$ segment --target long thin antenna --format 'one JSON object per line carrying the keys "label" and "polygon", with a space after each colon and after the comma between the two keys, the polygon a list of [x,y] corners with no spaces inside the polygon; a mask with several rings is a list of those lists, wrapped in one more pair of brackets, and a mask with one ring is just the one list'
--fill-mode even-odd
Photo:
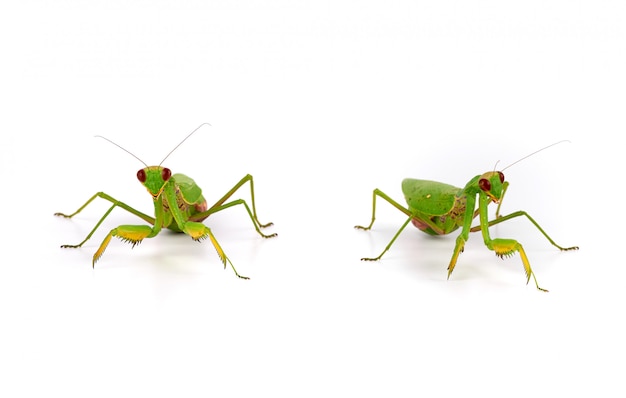
{"label": "long thin antenna", "polygon": [[562,140],[542,148],[531,153],[514,162],[503,169],[500,171],[503,171],[512,166],[522,161],[523,160],[551,147],[562,143],[565,142],[572,142],[568,140]]}
{"label": "long thin antenna", "polygon": [[498,163],[501,161],[499,160],[497,161],[496,162],[493,169],[495,173]]}
{"label": "long thin antenna", "polygon": [[134,157],[142,163],[147,167],[149,166],[143,161],[135,155],[121,146],[109,139],[105,137],[98,135],[94,136],[94,137],[99,138],[101,138],[107,141],[121,149],[129,154]]}
{"label": "long thin antenna", "polygon": [[181,145],[192,135],[198,130],[205,125],[207,125],[212,126],[208,123],[207,122],[203,123],[196,128],[189,134],[175,147],[167,154],[159,164],[159,167],[179,146]]}

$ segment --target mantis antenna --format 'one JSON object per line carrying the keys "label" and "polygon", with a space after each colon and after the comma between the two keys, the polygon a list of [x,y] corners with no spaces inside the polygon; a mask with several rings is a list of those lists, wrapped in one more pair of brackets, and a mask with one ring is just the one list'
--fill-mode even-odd
{"label": "mantis antenna", "polygon": [[571,141],[567,140],[562,140],[544,147],[531,153],[527,155],[507,166],[503,169],[500,171],[503,171],[512,166],[536,154],[553,146],[560,144],[564,142],[568,142],[571,143]]}
{"label": "mantis antenna", "polygon": [[494,166],[493,171],[495,172],[497,169],[496,170],[498,163],[501,161],[499,160],[497,161],[496,162]]}
{"label": "mantis antenna", "polygon": [[[192,135],[198,130],[205,125],[211,125],[205,122],[196,128],[190,133],[175,147],[171,150],[159,164],[159,166],[183,143]],[[147,167],[149,166],[146,163],[131,152],[124,148],[120,145],[105,137],[104,136],[96,135],[95,138],[101,138],[107,141],[121,149],[129,154],[138,160]]]}
{"label": "mantis antenna", "polygon": [[200,125],[196,128],[190,133],[175,147],[167,154],[159,164],[159,167],[179,146],[181,145],[192,135],[198,130],[205,125],[211,126],[209,123],[205,122]]}
{"label": "mantis antenna", "polygon": [[107,141],[121,149],[129,154],[134,157],[142,163],[147,167],[149,166],[142,160],[132,153],[116,143],[109,139],[105,137],[98,135],[97,135],[93,137],[100,138],[101,138]]}

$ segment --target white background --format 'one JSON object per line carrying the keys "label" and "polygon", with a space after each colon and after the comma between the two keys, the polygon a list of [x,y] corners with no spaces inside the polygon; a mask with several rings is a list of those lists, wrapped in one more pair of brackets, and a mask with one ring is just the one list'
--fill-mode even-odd
{"label": "white background", "polygon": [[[623,150],[626,54],[625,6],[619,1],[236,1],[129,1],[22,1],[0,6],[1,206],[3,216],[0,275],[0,395],[5,396],[275,396],[529,396],[623,396],[625,269],[622,236]],[[502,261],[485,248],[479,234],[472,235],[449,281],[445,275],[456,235],[435,239],[409,227],[381,262],[365,263],[358,259],[379,254],[405,219],[401,213],[380,201],[377,222],[370,233],[352,229],[370,221],[372,191],[376,186],[403,203],[400,182],[405,177],[431,179],[461,186],[477,174],[507,165],[533,151],[564,138],[572,141],[546,150],[506,170],[511,185],[502,211],[527,210],[559,244],[581,246],[578,252],[558,253],[527,220],[517,219],[492,228],[492,235],[518,239],[525,247],[544,294],[526,283],[519,255]],[[247,173],[254,175],[260,221],[273,221],[279,237],[266,241],[256,234],[242,207],[229,209],[206,220],[246,282],[222,267],[211,245],[166,232],[133,248],[115,239],[94,270],[90,259],[109,229],[141,220],[117,209],[82,249],[59,249],[59,244],[80,242],[109,206],[100,200],[70,221],[53,217],[55,211],[72,212],[99,190],[150,214],[151,199],[135,178],[140,162],[94,135],[106,135],[150,164],[157,164],[184,136],[203,122],[210,122],[175,152],[163,165],[194,177],[210,202],[217,199]],[[247,186],[235,196],[250,200]]]}

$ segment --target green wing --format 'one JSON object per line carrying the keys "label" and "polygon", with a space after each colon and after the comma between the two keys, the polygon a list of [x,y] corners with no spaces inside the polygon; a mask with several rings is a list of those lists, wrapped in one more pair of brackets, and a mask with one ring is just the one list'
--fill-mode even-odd
{"label": "green wing", "polygon": [[404,179],[402,182],[402,189],[405,199],[409,206],[410,210],[416,210],[424,214],[436,216],[447,214],[454,207],[456,195],[462,190],[451,185],[433,181],[413,179]]}
{"label": "green wing", "polygon": [[175,174],[171,177],[179,189],[184,201],[189,204],[196,204],[204,201],[201,188],[196,184],[194,180],[187,176],[183,174]]}

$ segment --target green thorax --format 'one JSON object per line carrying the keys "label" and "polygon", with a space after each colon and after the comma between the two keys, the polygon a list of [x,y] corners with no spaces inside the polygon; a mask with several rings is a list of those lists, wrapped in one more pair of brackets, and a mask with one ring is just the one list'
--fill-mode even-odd
{"label": "green thorax", "polygon": [[150,166],[138,171],[137,176],[139,180],[145,187],[153,198],[157,219],[162,220],[161,225],[175,231],[180,231],[179,223],[187,221],[189,217],[196,214],[207,210],[207,206],[206,201],[203,196],[201,188],[190,178],[183,174],[176,174],[172,175],[169,169],[159,166]]}

